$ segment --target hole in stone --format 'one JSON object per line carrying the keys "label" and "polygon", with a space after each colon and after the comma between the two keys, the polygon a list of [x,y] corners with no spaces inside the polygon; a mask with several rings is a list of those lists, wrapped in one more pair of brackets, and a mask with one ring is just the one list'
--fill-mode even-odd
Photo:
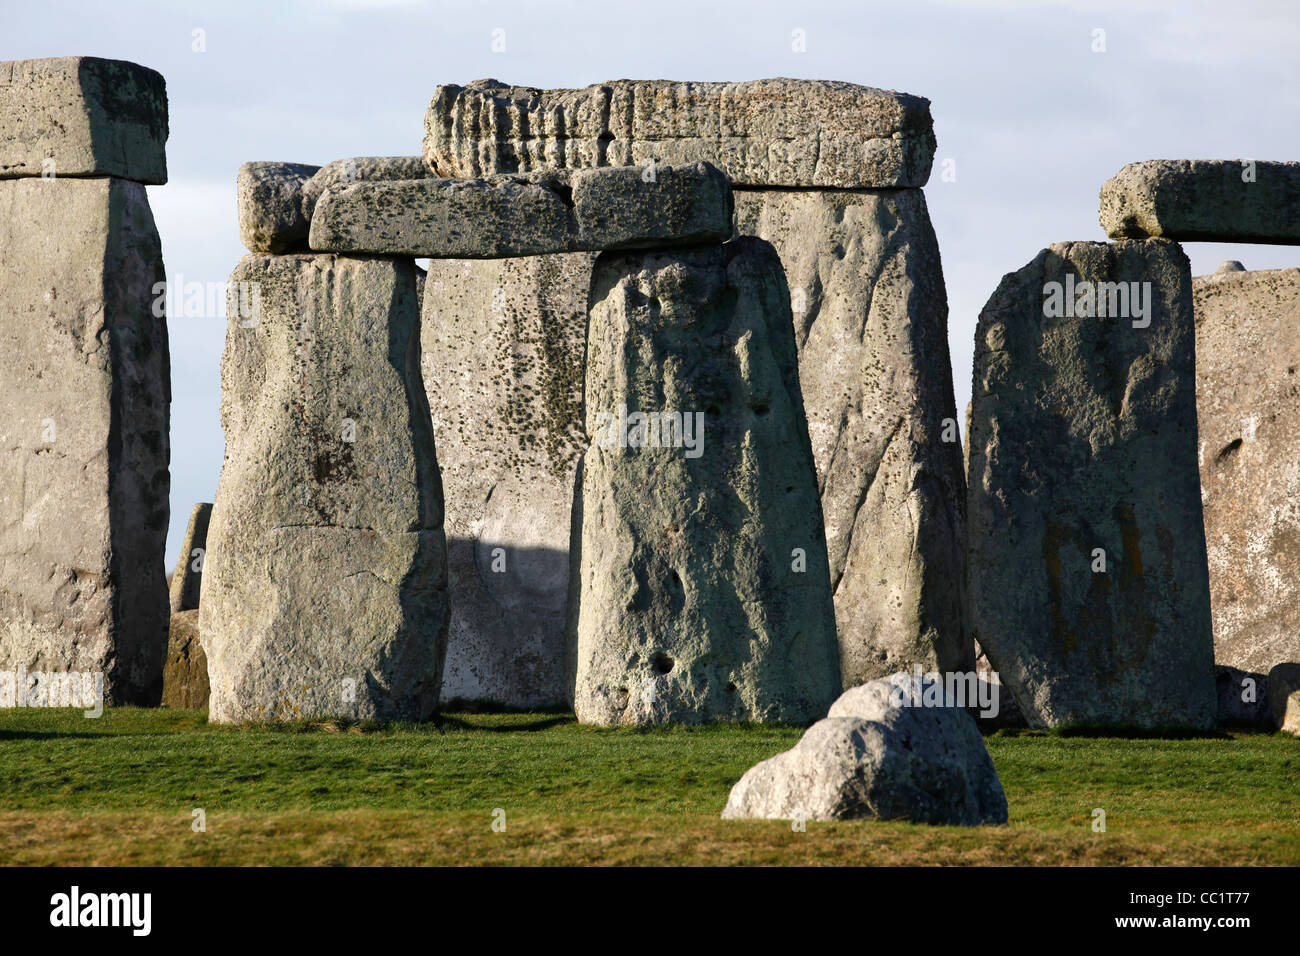
{"label": "hole in stone", "polygon": [[1217,456],[1217,460],[1221,461],[1236,452],[1242,444],[1242,438],[1237,438],[1232,441],[1219,452]]}
{"label": "hole in stone", "polygon": [[557,181],[548,184],[551,191],[557,195],[566,207],[570,209],[574,208],[573,191],[571,186],[566,183]]}
{"label": "hole in stone", "polygon": [[735,692],[737,689],[735,683],[729,682],[726,688],[728,692]]}
{"label": "hole in stone", "polygon": [[720,413],[720,407],[715,404],[709,405],[706,409],[706,413],[711,416],[718,416]]}
{"label": "hole in stone", "polygon": [[753,406],[753,410],[756,415],[767,415],[770,410],[769,406],[765,403],[760,403]]}
{"label": "hole in stone", "polygon": [[651,663],[654,672],[661,675],[670,673],[675,663],[672,658],[661,652],[655,654]]}

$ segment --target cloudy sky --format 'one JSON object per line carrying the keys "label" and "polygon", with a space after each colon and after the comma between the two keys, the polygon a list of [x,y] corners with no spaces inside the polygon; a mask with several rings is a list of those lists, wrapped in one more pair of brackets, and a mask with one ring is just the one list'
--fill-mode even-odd
{"label": "cloudy sky", "polygon": [[[165,74],[170,101],[169,184],[149,190],[172,280],[223,282],[240,256],[234,189],[236,169],[248,159],[320,163],[354,155],[418,155],[425,109],[437,84],[489,77],[527,86],[574,87],[622,77],[736,81],[776,76],[835,79],[920,94],[931,99],[938,142],[936,174],[925,191],[940,243],[950,303],[950,336],[959,409],[969,400],[973,329],[980,309],[1004,273],[1017,269],[1052,241],[1105,238],[1096,219],[1100,184],[1129,161],[1157,158],[1300,160],[1300,2],[1239,0],[1025,3],[997,0],[820,3],[807,0],[650,0],[590,3],[526,0],[279,0],[200,2],[0,0],[0,60],[80,54],[133,60]],[[224,319],[185,315],[169,319],[173,357],[171,562],[191,506],[215,493],[224,445],[217,416]],[[1250,269],[1300,265],[1300,248],[1188,244],[1194,275],[1214,270],[1223,258],[1239,258]],[[954,160],[955,182],[939,181],[944,159]],[[802,53],[791,42],[797,30],[806,38]]]}

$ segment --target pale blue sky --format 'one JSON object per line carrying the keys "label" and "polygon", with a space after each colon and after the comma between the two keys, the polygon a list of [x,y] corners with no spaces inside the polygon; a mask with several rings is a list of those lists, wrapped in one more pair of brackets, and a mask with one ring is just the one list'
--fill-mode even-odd
{"label": "pale blue sky", "polygon": [[[419,153],[425,109],[437,84],[489,77],[524,85],[567,87],[620,78],[743,80],[774,76],[837,79],[930,97],[938,141],[935,174],[925,191],[940,243],[950,302],[950,337],[959,410],[969,398],[973,332],[978,312],[1004,273],[1017,269],[1052,241],[1104,238],[1097,221],[1098,189],[1125,162],[1155,158],[1300,160],[1300,2],[1256,0],[1021,3],[999,0],[828,3],[714,0],[619,2],[422,2],[415,0],[283,0],[200,2],[1,0],[0,60],[78,54],[128,59],[158,69],[167,78],[171,123],[168,185],[149,189],[170,278],[223,282],[240,256],[234,195],[235,171],[247,160],[325,161],[357,155],[411,155]],[[171,564],[192,503],[213,498],[221,462],[222,436],[217,416],[224,319],[186,316],[170,319],[173,380]],[[1214,270],[1223,258],[1239,258],[1251,269],[1300,265],[1300,248],[1187,244],[1195,275]],[[940,163],[955,159],[956,182],[940,181]],[[806,53],[791,49],[795,29],[806,32]],[[1105,53],[1091,52],[1096,29],[1105,30]],[[493,30],[504,30],[505,51],[492,52]],[[203,29],[206,52],[194,52],[194,31]]]}

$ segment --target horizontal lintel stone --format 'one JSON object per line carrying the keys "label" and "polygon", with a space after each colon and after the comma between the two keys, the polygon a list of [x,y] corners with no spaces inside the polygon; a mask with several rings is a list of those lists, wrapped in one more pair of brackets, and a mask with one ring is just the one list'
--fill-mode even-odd
{"label": "horizontal lintel stone", "polygon": [[113,176],[153,185],[167,182],[165,147],[168,134],[168,113],[165,80],[159,72],[130,62],[92,57],[61,57],[0,62],[0,178]]}
{"label": "horizontal lintel stone", "polygon": [[314,251],[461,259],[496,258],[611,249],[686,245],[725,241],[732,231],[732,194],[725,175],[705,162],[682,166],[634,166],[469,179],[431,179],[357,183],[330,186],[315,204],[309,244]]}
{"label": "horizontal lintel stone", "polygon": [[1164,238],[1181,241],[1229,241],[1300,245],[1300,163],[1241,160],[1154,160],[1129,164],[1103,185],[1100,195],[1100,223],[1111,238]]}

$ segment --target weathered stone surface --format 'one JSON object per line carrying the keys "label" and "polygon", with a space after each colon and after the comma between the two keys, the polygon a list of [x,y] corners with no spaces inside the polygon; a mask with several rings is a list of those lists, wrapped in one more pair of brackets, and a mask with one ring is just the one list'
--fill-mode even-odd
{"label": "weathered stone surface", "polygon": [[441,699],[481,700],[518,708],[566,704],[572,693],[566,669],[566,613],[568,596],[570,525],[576,467],[583,448],[582,396],[587,304],[595,253],[576,253],[515,259],[431,261],[422,303],[422,369],[431,409],[445,495],[450,623]]}
{"label": "weathered stone surface", "polygon": [[198,607],[177,612],[171,615],[168,649],[163,671],[162,707],[201,709],[208,707],[209,688],[207,659],[200,640]]}
{"label": "weathered stone surface", "polygon": [[199,604],[202,571],[206,552],[206,540],[212,509],[212,503],[198,503],[193,507],[170,583],[170,610],[173,615],[181,611],[197,609]]}
{"label": "weathered stone surface", "polygon": [[1128,164],[1102,187],[1100,198],[1100,223],[1111,238],[1162,237],[1177,240],[1233,241],[1284,244],[1300,244],[1300,163],[1260,162],[1245,160],[1155,160]]}
{"label": "weathered stone surface", "polygon": [[626,167],[468,180],[442,179],[362,182],[329,187],[316,204],[311,223],[310,243],[313,250],[439,258],[494,258],[609,249],[688,245],[725,239],[731,232],[732,198],[725,176],[704,162],[686,166]]}
{"label": "weathered stone surface", "polygon": [[317,202],[326,189],[338,185],[345,185],[358,182],[404,180],[431,178],[432,174],[421,156],[407,157],[358,157],[333,161],[323,166],[304,183],[301,192],[301,207],[303,216],[310,223]]}
{"label": "weathered stone surface", "polygon": [[[433,712],[438,696],[447,617],[441,488],[419,365],[418,313],[414,269],[410,261],[293,254],[280,257],[246,256],[232,274],[228,332],[222,371],[226,455],[209,530],[199,623],[211,681],[210,719],[216,722],[323,716],[420,720]],[[240,315],[241,283],[260,290],[252,315]]]}
{"label": "weathered stone surface", "polygon": [[[1205,728],[1214,725],[1216,707],[1205,543],[1195,462],[1196,437],[1194,328],[1188,260],[1176,243],[1153,240],[1115,243],[1061,243],[1044,250],[1027,266],[1006,276],[980,315],[976,338],[969,471],[969,576],[974,635],[1033,726],[1083,724]],[[1044,317],[1061,298],[1086,307],[1085,290],[1100,282],[1137,282],[1143,309],[1129,301],[1130,318],[1105,289],[1106,317]]]}
{"label": "weathered stone surface", "polygon": [[143,185],[117,179],[22,179],[0,182],[0,405],[6,410],[0,417],[0,670],[103,672],[106,701],[111,704],[157,704],[168,622],[164,553],[168,521],[169,369],[166,318],[154,312],[155,286],[165,279],[160,243]]}
{"label": "weathered stone surface", "polygon": [[311,217],[303,214],[303,187],[320,168],[315,166],[280,162],[250,162],[241,165],[237,178],[237,194],[238,216],[241,240],[251,252],[276,254],[306,250]]}
{"label": "weathered stone surface", "polygon": [[981,709],[973,712],[980,727],[1001,728],[1026,727],[1028,723],[1010,691],[1003,682],[999,674],[994,670],[982,648],[976,645],[974,649],[975,655],[974,671],[980,683],[979,691],[980,699],[997,700],[996,713],[986,714]]}
{"label": "weathered stone surface", "polygon": [[1220,273],[1193,279],[1197,354],[1197,392],[1201,486],[1210,578],[1216,663],[1263,674],[1277,663],[1300,659],[1300,439],[1294,427],[1300,416],[1300,269]]}
{"label": "weathered stone surface", "polygon": [[168,114],[165,81],[159,72],[130,62],[92,57],[62,57],[0,62],[0,178],[51,176],[61,177],[114,176],[149,184],[167,183],[165,144],[168,134]]}
{"label": "weathered stone surface", "polygon": [[1244,725],[1272,727],[1272,717],[1268,696],[1268,674],[1247,672],[1234,667],[1216,665],[1217,720],[1220,725]]}
{"label": "weathered stone surface", "polygon": [[973,656],[964,610],[964,478],[947,340],[947,303],[938,248],[922,192],[915,190],[868,192],[741,190],[736,192],[737,231],[770,240],[780,254],[791,289],[800,376],[825,518],[844,682],[850,686],[920,664],[924,670],[972,670]]}
{"label": "weathered stone surface", "polygon": [[1276,664],[1268,674],[1269,696],[1274,725],[1278,729],[1300,737],[1300,663],[1289,663]]}
{"label": "weathered stone surface", "polygon": [[[974,826],[1007,823],[1007,804],[1000,781],[973,718],[943,697],[943,686],[902,672],[850,689],[835,702],[826,718],[813,725],[794,748],[753,766],[734,786],[722,815],[724,819],[757,818],[831,820],[863,818],[904,819],[933,824]],[[942,705],[926,706],[927,699]]]}
{"label": "weathered stone surface", "polygon": [[[799,383],[788,291],[776,252],[764,241],[744,236],[725,244],[671,252],[604,254],[595,265],[590,303],[585,390],[586,448],[574,521],[575,558],[576,712],[580,721],[601,724],[736,720],[806,722],[823,713],[840,688],[824,532]],[[630,419],[630,415],[681,415],[682,429],[665,437],[661,419]],[[629,432],[642,447],[622,447]]]}
{"label": "weathered stone surface", "polygon": [[576,90],[542,90],[504,85],[492,79],[438,87],[425,118],[424,156],[433,170],[440,176],[463,177],[553,169],[707,161],[721,168],[735,184],[794,187],[921,187],[929,177],[935,142],[927,98],[833,81],[776,78],[740,83],[620,80]]}

